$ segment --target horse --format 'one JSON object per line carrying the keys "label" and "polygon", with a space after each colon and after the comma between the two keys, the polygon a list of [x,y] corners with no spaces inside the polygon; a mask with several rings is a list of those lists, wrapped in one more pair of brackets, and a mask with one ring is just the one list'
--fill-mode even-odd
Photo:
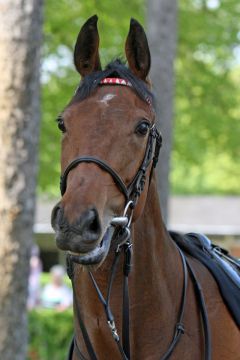
{"label": "horse", "polygon": [[150,70],[151,58],[145,30],[137,20],[131,19],[129,32],[124,46],[128,65],[118,59],[114,60],[102,70],[99,53],[98,19],[96,15],[88,19],[79,32],[74,51],[74,61],[76,69],[81,76],[81,82],[69,103],[58,117],[58,127],[63,132],[61,159],[62,178],[60,183],[62,198],[52,211],[52,225],[55,231],[57,247],[67,252],[68,273],[72,280],[74,300],[74,336],[69,353],[69,359],[111,359],[154,360],[158,359],[187,360],[213,359],[218,360],[236,360],[240,358],[240,337],[239,330],[223,300],[216,282],[209,270],[200,262],[188,254],[184,254],[166,228],[162,219],[157,190],[155,169],[161,144],[161,136],[155,125],[155,104],[148,75]]}

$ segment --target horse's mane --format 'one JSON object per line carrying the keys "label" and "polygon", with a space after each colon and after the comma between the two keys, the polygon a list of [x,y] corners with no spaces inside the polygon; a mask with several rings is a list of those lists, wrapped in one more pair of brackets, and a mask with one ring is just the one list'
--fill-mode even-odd
{"label": "horse's mane", "polygon": [[103,71],[99,71],[91,73],[91,74],[84,77],[76,91],[74,98],[75,101],[80,101],[88,97],[96,88],[104,78],[109,77],[118,77],[128,81],[132,84],[132,86],[135,91],[143,100],[148,101],[150,100],[153,105],[154,97],[151,91],[147,88],[147,84],[143,81],[134,76],[130,69],[119,59],[115,59],[115,60],[111,62],[107,65]]}

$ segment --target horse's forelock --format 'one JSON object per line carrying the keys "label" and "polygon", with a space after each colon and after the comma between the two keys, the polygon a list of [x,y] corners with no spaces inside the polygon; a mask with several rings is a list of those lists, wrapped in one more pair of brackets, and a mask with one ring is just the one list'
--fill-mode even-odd
{"label": "horse's forelock", "polygon": [[91,74],[84,77],[77,89],[74,98],[75,100],[80,101],[86,99],[96,88],[101,82],[104,78],[109,77],[119,77],[130,82],[133,88],[140,98],[141,98],[148,103],[150,98],[152,105],[154,102],[154,97],[152,93],[148,88],[146,83],[140,79],[133,75],[129,68],[125,65],[123,61],[119,59],[115,59],[115,60],[109,63],[103,71],[99,71],[91,73]]}

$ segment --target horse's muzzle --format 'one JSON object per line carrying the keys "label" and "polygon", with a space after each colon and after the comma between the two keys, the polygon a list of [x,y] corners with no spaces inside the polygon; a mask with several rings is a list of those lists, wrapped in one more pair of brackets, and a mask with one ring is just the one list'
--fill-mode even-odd
{"label": "horse's muzzle", "polygon": [[52,226],[56,233],[56,243],[58,247],[62,250],[73,252],[79,254],[85,254],[90,252],[96,248],[100,240],[101,234],[101,225],[98,213],[94,207],[83,212],[80,216],[74,223],[70,224],[64,215],[64,210],[59,202],[54,208],[52,212],[51,222]]}

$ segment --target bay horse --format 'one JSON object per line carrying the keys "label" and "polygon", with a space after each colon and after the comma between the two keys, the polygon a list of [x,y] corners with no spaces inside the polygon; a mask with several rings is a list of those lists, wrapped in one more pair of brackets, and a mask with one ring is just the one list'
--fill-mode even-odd
{"label": "bay horse", "polygon": [[[132,18],[125,46],[128,67],[118,59],[110,63],[102,71],[99,54],[99,39],[96,14],[84,24],[78,36],[74,52],[74,64],[82,79],[72,99],[58,118],[58,127],[63,132],[61,162],[62,173],[61,184],[62,199],[54,208],[52,214],[52,225],[56,233],[57,247],[68,252],[68,273],[72,279],[74,298],[74,320],[75,334],[69,354],[69,359],[112,359],[153,360],[157,359],[190,360],[210,359],[219,360],[240,360],[240,334],[237,326],[224,303],[215,280],[206,267],[197,260],[181,251],[163,223],[157,192],[156,178],[154,170],[161,145],[161,136],[155,126],[154,100],[148,78],[151,60],[148,43],[143,27]],[[118,331],[122,328],[122,336]]]}

